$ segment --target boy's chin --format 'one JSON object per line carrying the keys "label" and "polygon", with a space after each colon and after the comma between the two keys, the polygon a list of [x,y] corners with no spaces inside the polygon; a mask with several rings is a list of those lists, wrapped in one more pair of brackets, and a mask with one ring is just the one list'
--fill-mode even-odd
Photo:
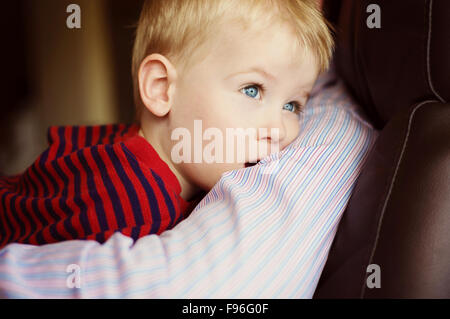
{"label": "boy's chin", "polygon": [[225,172],[246,168],[252,167],[259,163],[259,161],[255,162],[251,162],[227,164],[216,164],[218,163],[210,164],[205,164],[199,167],[197,163],[195,170],[191,170],[189,174],[190,178],[193,182],[201,188],[205,190],[209,190],[218,182]]}

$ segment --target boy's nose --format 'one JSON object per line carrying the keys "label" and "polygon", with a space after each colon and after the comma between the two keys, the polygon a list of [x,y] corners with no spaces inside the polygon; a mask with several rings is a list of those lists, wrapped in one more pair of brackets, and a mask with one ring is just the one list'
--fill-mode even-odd
{"label": "boy's nose", "polygon": [[286,136],[286,130],[285,126],[283,122],[282,116],[279,111],[278,114],[273,114],[267,115],[269,119],[264,122],[267,123],[258,130],[259,132],[258,140],[267,139],[269,143],[275,143],[282,144],[282,143]]}

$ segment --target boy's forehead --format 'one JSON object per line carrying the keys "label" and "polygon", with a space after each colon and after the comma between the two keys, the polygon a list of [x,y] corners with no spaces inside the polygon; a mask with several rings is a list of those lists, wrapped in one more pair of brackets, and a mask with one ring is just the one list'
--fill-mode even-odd
{"label": "boy's forehead", "polygon": [[298,67],[304,63],[305,52],[299,44],[296,35],[286,26],[275,25],[271,28],[262,29],[257,26],[247,29],[238,24],[232,24],[218,31],[213,38],[215,42],[214,49],[214,54],[210,56],[219,60],[225,66],[236,71],[243,68],[247,69],[251,66],[258,66],[263,71],[269,68],[279,68]]}

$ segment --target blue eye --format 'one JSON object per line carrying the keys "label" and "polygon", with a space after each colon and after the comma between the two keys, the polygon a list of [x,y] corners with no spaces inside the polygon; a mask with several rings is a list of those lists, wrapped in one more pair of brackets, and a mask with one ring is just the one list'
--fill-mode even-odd
{"label": "blue eye", "polygon": [[252,98],[257,98],[260,94],[260,89],[258,85],[250,85],[252,86],[248,86],[242,89],[241,92],[242,92],[248,96]]}
{"label": "blue eye", "polygon": [[291,112],[297,112],[299,109],[299,107],[297,103],[293,102],[290,102],[286,104],[283,107],[283,109],[287,110]]}

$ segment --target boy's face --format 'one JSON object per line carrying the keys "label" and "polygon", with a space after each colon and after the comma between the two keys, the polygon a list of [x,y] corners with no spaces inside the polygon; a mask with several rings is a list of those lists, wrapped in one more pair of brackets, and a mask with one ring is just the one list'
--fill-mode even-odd
{"label": "boy's face", "polygon": [[[299,124],[297,102],[303,109],[318,74],[315,60],[311,53],[294,49],[295,37],[287,27],[275,26],[262,30],[245,30],[240,26],[235,24],[226,26],[207,43],[207,56],[198,63],[189,66],[182,73],[178,73],[172,109],[169,114],[169,129],[186,128],[190,131],[193,143],[191,154],[194,154],[194,120],[202,120],[202,133],[209,128],[218,128],[224,137],[223,154],[226,154],[226,129],[243,128],[263,132],[259,129],[266,129],[267,134],[262,133],[255,136],[256,142],[260,147],[263,143],[268,143],[268,155],[275,150],[281,150],[295,139],[299,131]],[[238,162],[235,155],[235,163],[227,163],[186,163],[174,164],[177,170],[191,183],[205,190],[211,189],[225,171],[246,167],[244,163]],[[179,141],[169,141],[165,147],[168,155],[172,149]],[[244,149],[245,162],[251,161],[248,149]],[[271,129],[278,129],[278,136],[271,134]],[[203,149],[211,141],[203,140]],[[238,150],[235,145],[235,154]]]}

